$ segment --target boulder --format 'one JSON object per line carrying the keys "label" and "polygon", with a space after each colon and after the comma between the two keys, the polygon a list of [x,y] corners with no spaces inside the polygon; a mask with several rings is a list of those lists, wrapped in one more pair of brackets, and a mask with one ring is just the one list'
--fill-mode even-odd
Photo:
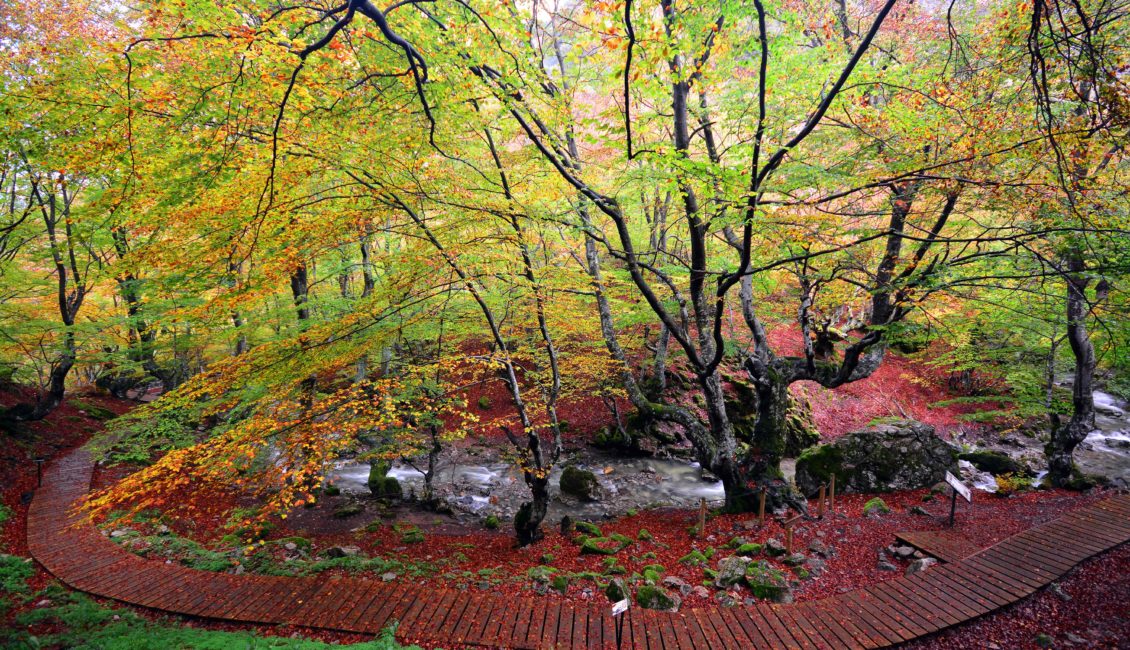
{"label": "boulder", "polygon": [[356,546],[335,546],[325,550],[325,555],[330,558],[338,558],[358,556],[362,550]]}
{"label": "boulder", "polygon": [[943,479],[946,471],[957,471],[957,451],[949,444],[937,436],[933,427],[912,420],[894,420],[865,430],[849,433],[832,443],[809,448],[797,459],[795,481],[800,491],[805,494],[813,494],[835,474],[837,490],[844,492],[879,492],[916,489],[930,486]]}
{"label": "boulder", "polygon": [[779,603],[785,603],[792,602],[792,594],[790,586],[784,573],[763,561],[749,564],[744,579],[755,597]]}
{"label": "boulder", "polygon": [[559,485],[562,493],[570,495],[586,501],[599,501],[600,487],[595,474],[571,465],[565,467],[560,478]]}
{"label": "boulder", "polygon": [[764,549],[767,554],[773,557],[778,557],[784,555],[787,551],[785,545],[779,540],[775,538],[770,538],[765,542]]}
{"label": "boulder", "polygon": [[718,568],[715,580],[715,585],[720,588],[728,587],[741,582],[745,577],[747,568],[752,562],[751,558],[739,556],[732,556],[722,559],[718,564]]}
{"label": "boulder", "polygon": [[1020,474],[1025,473],[1025,468],[1018,462],[1006,454],[1000,452],[985,450],[976,450],[959,454],[959,459],[968,461],[979,470],[995,475],[1012,474]]}
{"label": "boulder", "polygon": [[671,612],[677,611],[681,604],[681,598],[677,595],[671,593],[660,587],[652,585],[644,585],[638,588],[636,595],[636,600],[640,607],[648,609]]}
{"label": "boulder", "polygon": [[609,601],[614,602],[618,602],[627,598],[629,592],[625,583],[622,578],[612,578],[605,588],[604,592]]}

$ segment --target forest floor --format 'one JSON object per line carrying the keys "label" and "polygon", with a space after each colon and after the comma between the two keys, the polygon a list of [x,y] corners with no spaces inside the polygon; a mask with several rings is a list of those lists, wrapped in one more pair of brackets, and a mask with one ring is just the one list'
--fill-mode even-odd
{"label": "forest floor", "polygon": [[[551,529],[540,543],[518,549],[505,521],[499,530],[469,530],[422,512],[402,522],[404,509],[371,508],[353,517],[334,517],[334,510],[345,498],[331,497],[283,522],[250,548],[234,533],[241,523],[223,512],[243,504],[229,495],[185,494],[198,508],[191,518],[157,514],[131,523],[115,539],[143,555],[174,558],[211,570],[288,574],[370,574],[376,579],[401,580],[502,593],[541,593],[544,597],[604,601],[598,584],[608,575],[622,571],[629,575],[649,569],[696,587],[710,579],[692,551],[714,556],[708,566],[731,553],[730,545],[787,539],[781,525],[771,517],[759,528],[755,516],[711,515],[702,534],[692,532],[698,511],[666,508],[646,509],[613,520],[596,522],[604,537],[622,536],[623,548],[611,555],[584,554],[572,536]],[[973,623],[914,645],[923,648],[1038,648],[1037,635],[1048,634],[1059,647],[1113,647],[1128,636],[1130,585],[1127,571],[1130,549],[1124,547],[1084,564],[1062,580],[1060,586]],[[824,563],[819,575],[766,558],[794,581],[796,600],[816,599],[901,575],[909,561],[891,558],[895,571],[879,569],[878,553],[893,542],[897,531],[945,529],[949,501],[918,490],[880,495],[891,511],[875,518],[863,516],[863,505],[875,495],[838,495],[835,511],[818,520],[800,522],[794,530],[794,549]],[[26,509],[35,485],[35,457],[52,457],[83,442],[103,425],[103,417],[130,409],[133,404],[88,394],[71,398],[47,420],[15,435],[0,436],[0,500],[11,514],[0,526],[0,553],[26,558]],[[1033,490],[1004,497],[977,493],[973,504],[959,506],[955,531],[983,547],[1105,496],[1101,490],[1083,494],[1054,490]],[[30,629],[38,635],[64,634],[75,623],[66,617],[34,616],[36,610],[50,610],[62,598],[51,577],[38,566],[6,610],[0,605],[0,623],[15,630],[19,621],[35,620]],[[892,364],[889,374],[878,376],[879,394],[863,392],[836,398],[841,409],[848,400],[891,406],[890,395],[906,399],[912,390],[946,392],[925,382],[910,382],[916,369]],[[361,638],[296,628],[275,629],[263,633],[356,643]],[[175,617],[173,625],[242,632],[254,627]],[[725,591],[698,588],[684,598],[683,607],[716,603]],[[105,485],[121,477],[127,468],[100,469],[95,482]],[[106,624],[130,615],[131,608],[117,608]],[[0,391],[0,406],[10,405],[19,395]],[[859,418],[875,418],[875,407],[859,407]],[[750,594],[731,589],[729,596],[739,602]],[[160,619],[155,613],[136,610],[145,619]],[[104,528],[107,534],[119,529],[111,522]],[[956,427],[956,413],[945,414]],[[822,409],[814,402],[818,422]]]}

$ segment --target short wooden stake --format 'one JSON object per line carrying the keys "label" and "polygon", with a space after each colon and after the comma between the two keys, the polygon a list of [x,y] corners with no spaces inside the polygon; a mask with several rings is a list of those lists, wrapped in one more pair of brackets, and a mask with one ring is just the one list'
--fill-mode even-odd
{"label": "short wooden stake", "polygon": [[705,527],[707,507],[705,498],[700,498],[700,512],[698,529],[698,533],[700,537],[705,535]]}
{"label": "short wooden stake", "polygon": [[760,491],[759,502],[759,506],[758,517],[759,527],[763,527],[765,522],[765,514],[766,496],[766,492],[764,488]]}
{"label": "short wooden stake", "polygon": [[793,529],[791,523],[786,529],[786,553],[791,555],[793,551]]}
{"label": "short wooden stake", "polygon": [[835,476],[833,473],[830,477],[829,490],[829,513],[834,513],[835,491]]}
{"label": "short wooden stake", "polygon": [[818,502],[818,517],[822,519],[824,515],[826,493],[826,489],[824,485],[821,485],[819,489]]}

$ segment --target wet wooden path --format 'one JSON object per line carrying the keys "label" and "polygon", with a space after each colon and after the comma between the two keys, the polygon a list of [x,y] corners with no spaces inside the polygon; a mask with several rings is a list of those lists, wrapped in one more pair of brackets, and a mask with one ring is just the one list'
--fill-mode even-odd
{"label": "wet wooden path", "polygon": [[[486,647],[515,648],[616,648],[614,622],[603,599],[590,605],[449,589],[427,589],[410,584],[392,584],[356,578],[292,578],[212,573],[140,558],[102,536],[92,525],[76,523],[73,507],[86,499],[94,466],[88,452],[77,450],[49,465],[29,510],[28,539],[31,554],[58,579],[78,590],[132,604],[173,613],[250,623],[281,624],[372,634],[397,621],[397,638],[431,648]],[[632,608],[625,617],[623,647],[644,650],[688,650],[704,648],[781,648],[796,650],[887,647],[928,635],[986,614],[1024,598],[1062,576],[1079,562],[1130,540],[1130,496],[1122,495],[1076,510],[1056,520],[1031,529],[978,552],[907,577],[897,577],[869,587],[820,600],[788,605],[689,608],[674,614]]]}

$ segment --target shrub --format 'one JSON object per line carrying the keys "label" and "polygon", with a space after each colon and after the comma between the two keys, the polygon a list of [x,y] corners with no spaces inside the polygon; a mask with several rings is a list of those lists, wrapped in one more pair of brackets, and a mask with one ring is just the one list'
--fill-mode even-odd
{"label": "shrub", "polygon": [[499,528],[500,521],[497,515],[491,514],[486,517],[483,522],[485,527],[490,530],[494,530]]}

